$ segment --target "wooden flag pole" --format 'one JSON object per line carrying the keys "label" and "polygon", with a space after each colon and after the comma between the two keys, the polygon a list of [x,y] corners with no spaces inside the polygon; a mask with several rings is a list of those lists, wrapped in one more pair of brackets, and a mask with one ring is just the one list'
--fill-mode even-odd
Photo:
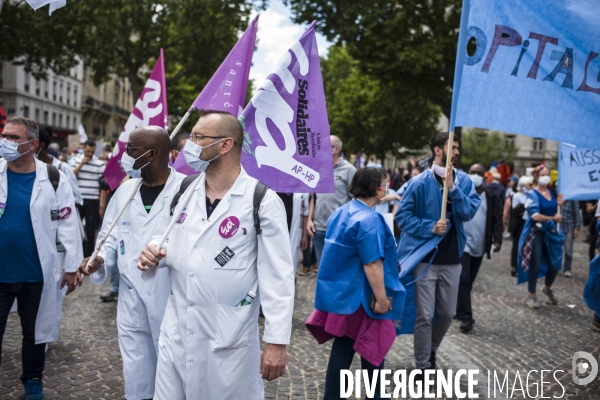
{"label": "wooden flag pole", "polygon": [[[449,134],[447,149],[446,172],[446,177],[447,179],[447,173],[448,169],[452,164],[452,153],[454,138],[454,131],[450,131]],[[448,181],[446,178],[444,182],[442,198],[442,202],[441,215],[440,220],[445,221],[446,219],[446,215],[448,192]]]}
{"label": "wooden flag pole", "polygon": [[139,181],[135,186],[129,197],[122,208],[117,215],[108,229],[106,233],[103,237],[98,243],[85,268],[86,272],[88,272],[89,268],[92,263],[96,258],[100,250],[107,239],[118,222],[120,218],[144,181],[140,178]]}
{"label": "wooden flag pole", "polygon": [[173,139],[190,116],[192,112],[196,110],[196,108],[192,106],[180,121],[176,127],[170,135],[170,139]]}

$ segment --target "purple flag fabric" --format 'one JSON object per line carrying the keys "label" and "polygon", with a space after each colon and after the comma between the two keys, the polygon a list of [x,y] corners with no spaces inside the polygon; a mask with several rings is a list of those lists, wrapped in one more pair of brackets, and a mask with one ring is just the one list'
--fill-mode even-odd
{"label": "purple flag fabric", "polygon": [[[206,109],[226,111],[236,116],[240,116],[244,106],[248,84],[248,80],[256,39],[258,20],[258,15],[251,23],[233,48],[194,102],[192,107],[196,109]],[[178,157],[173,166],[179,172],[188,175],[197,173],[185,162],[185,157]]]}
{"label": "purple flag fabric", "polygon": [[244,131],[244,142],[242,156],[242,164],[248,174],[269,186],[275,191],[289,193],[334,193],[333,163],[330,140],[330,135],[320,63],[313,22],[297,43],[286,52],[273,73],[269,75],[253,97],[240,118]]}
{"label": "purple flag fabric", "polygon": [[163,51],[161,48],[160,55],[150,76],[141,94],[120,135],[112,156],[108,162],[104,173],[104,177],[112,190],[116,189],[127,174],[122,169],[120,164],[122,155],[125,151],[130,133],[137,127],[153,125],[166,129],[168,116],[167,100],[164,63]]}

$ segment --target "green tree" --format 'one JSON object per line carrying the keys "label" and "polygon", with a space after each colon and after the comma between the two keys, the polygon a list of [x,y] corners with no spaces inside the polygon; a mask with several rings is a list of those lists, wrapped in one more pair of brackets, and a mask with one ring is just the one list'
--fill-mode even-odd
{"label": "green tree", "polygon": [[489,169],[494,161],[498,162],[505,161],[511,166],[519,149],[512,143],[507,143],[502,133],[497,131],[489,131],[478,128],[473,128],[466,130],[462,136],[461,156],[463,165],[467,168],[476,163],[482,164],[484,168]]}
{"label": "green tree", "polygon": [[387,152],[392,152],[401,147],[417,148],[423,146],[436,131],[439,112],[428,100],[418,96],[410,101],[405,101],[410,94],[362,72],[357,61],[352,58],[344,47],[338,45],[330,48],[328,57],[321,62],[331,133],[340,137],[344,142],[344,149],[352,153],[362,151],[383,158]]}

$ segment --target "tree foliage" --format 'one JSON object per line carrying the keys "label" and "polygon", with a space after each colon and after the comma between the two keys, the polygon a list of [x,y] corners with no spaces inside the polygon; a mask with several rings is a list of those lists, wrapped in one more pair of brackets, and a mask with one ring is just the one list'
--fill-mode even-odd
{"label": "tree foliage", "polygon": [[[349,54],[358,61],[362,71],[374,76],[396,90],[409,91],[414,96],[426,98],[438,105],[446,116],[450,116],[451,97],[456,55],[456,50],[460,20],[462,0],[402,0],[390,1],[368,0],[285,0],[291,6],[297,22],[309,22],[316,19],[318,29],[331,41],[346,44]],[[402,102],[395,105],[401,107]]]}
{"label": "tree foliage", "polygon": [[477,128],[473,128],[463,132],[462,139],[461,155],[463,165],[467,168],[476,163],[482,164],[484,168],[489,169],[495,160],[497,162],[506,161],[511,166],[519,149],[512,143],[507,143],[502,133],[497,131],[488,131],[484,129]]}
{"label": "tree foliage", "polygon": [[344,149],[352,153],[361,151],[383,157],[387,152],[391,152],[401,147],[416,148],[423,146],[431,136],[435,133],[439,112],[428,100],[418,97],[405,101],[411,94],[363,73],[358,66],[358,62],[351,57],[343,46],[332,46],[329,51],[328,58],[321,61],[331,133],[340,137],[344,142]]}

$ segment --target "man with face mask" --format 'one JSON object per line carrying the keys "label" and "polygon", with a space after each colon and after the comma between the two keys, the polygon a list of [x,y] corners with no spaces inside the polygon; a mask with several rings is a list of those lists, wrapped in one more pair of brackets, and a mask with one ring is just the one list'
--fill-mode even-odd
{"label": "man with face mask", "polygon": [[503,227],[502,220],[502,208],[499,199],[491,189],[484,187],[483,182],[485,171],[482,165],[474,164],[469,170],[469,176],[481,201],[480,205],[473,219],[464,223],[464,229],[466,236],[466,246],[461,259],[462,270],[460,277],[456,316],[461,322],[460,331],[466,333],[472,330],[474,321],[472,313],[471,300],[471,291],[485,253],[490,260],[490,252],[499,252],[501,247]]}
{"label": "man with face mask", "polygon": [[[68,285],[67,295],[75,289],[78,260],[82,257],[81,247],[74,243],[79,234],[72,191],[64,174],[35,159],[34,154],[39,144],[37,122],[23,117],[12,117],[7,120],[0,144],[0,221],[0,348],[10,310],[16,298],[23,336],[22,354],[23,368],[21,379],[25,387],[26,399],[43,399],[42,373],[45,365],[45,344],[58,340],[58,317],[57,299],[63,286]],[[53,169],[59,174],[57,183],[48,171]]]}
{"label": "man with face mask", "polygon": [[[434,136],[430,141],[430,147],[434,160],[432,167],[412,179],[405,192],[395,217],[402,232],[398,249],[398,258],[401,268],[401,276],[410,279],[407,283],[416,280],[414,284],[414,300],[416,308],[416,317],[414,329],[414,351],[416,367],[422,371],[436,368],[435,354],[449,327],[455,314],[458,289],[461,270],[460,260],[466,244],[466,237],[463,224],[474,217],[481,202],[480,198],[467,174],[452,167],[446,168],[446,157],[448,146],[452,149],[452,165],[459,155],[458,141],[449,144],[449,133],[443,132]],[[443,185],[448,180],[448,194],[446,219],[441,219]]]}
{"label": "man with face mask", "polygon": [[[199,184],[190,186],[181,198],[191,197],[184,209],[179,205],[174,216],[176,223],[160,252],[156,246],[165,229],[157,231],[157,238],[141,253],[138,267],[145,274],[152,273],[158,265],[168,267],[172,293],[161,328],[156,384],[155,400],[211,399],[238,399],[253,400],[264,399],[264,379],[275,380],[285,372],[286,346],[290,341],[294,294],[294,275],[285,209],[281,199],[270,189],[265,192],[258,209],[259,227],[255,226],[253,212],[257,180],[247,175],[241,164],[241,153],[244,136],[241,124],[233,115],[220,111],[200,111],[201,116],[184,148],[184,155],[188,165],[198,171],[206,171],[197,178]],[[258,324],[259,305],[265,316],[264,340],[267,344],[261,357]]]}
{"label": "man with face mask", "polygon": [[[126,149],[122,156],[121,166],[131,178],[119,187],[109,202],[101,230],[98,236],[101,240],[122,208],[126,209],[104,244],[97,257],[86,272],[87,258],[81,263],[80,270],[85,275],[91,274],[91,281],[100,286],[117,266],[120,273],[117,318],[119,344],[122,356],[125,385],[125,398],[132,400],[149,399],[154,396],[154,389],[160,328],[170,291],[168,272],[165,268],[150,276],[142,277],[136,266],[140,252],[151,241],[154,230],[165,230],[170,220],[170,195],[184,177],[169,166],[170,140],[165,130],[157,126],[137,127],[130,135]],[[131,201],[126,203],[140,179],[143,183]]]}

